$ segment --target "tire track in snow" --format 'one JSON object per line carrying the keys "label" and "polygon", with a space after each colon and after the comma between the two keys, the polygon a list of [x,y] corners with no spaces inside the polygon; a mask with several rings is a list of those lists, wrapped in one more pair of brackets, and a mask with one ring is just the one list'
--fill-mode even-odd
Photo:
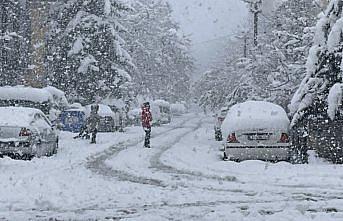
{"label": "tire track in snow", "polygon": [[[196,188],[200,188],[208,191],[225,192],[231,192],[238,193],[243,191],[226,189],[220,189],[205,187],[199,187],[186,185],[184,182],[178,182],[177,185],[171,185],[162,180],[141,176],[135,175],[127,171],[115,169],[110,166],[106,165],[105,161],[109,159],[114,159],[121,152],[130,148],[135,147],[144,140],[140,139],[131,142],[127,142],[116,145],[97,155],[90,158],[86,167],[95,173],[103,175],[107,177],[115,177],[122,181],[127,181],[140,184],[157,186],[164,188],[170,186],[174,187],[177,186],[187,188],[191,187]],[[196,125],[188,127],[184,126],[199,118],[195,116],[168,130],[154,135],[152,139],[156,138],[178,129],[188,129],[187,131],[175,137],[169,144],[164,146],[161,150],[150,159],[151,166],[149,168],[153,168],[163,173],[170,174],[174,177],[178,178],[181,176],[185,177],[187,181],[197,179],[205,179],[214,180],[220,182],[238,182],[235,176],[225,176],[223,177],[215,175],[207,175],[203,173],[189,170],[185,170],[179,169],[166,165],[161,162],[160,158],[166,151],[170,149],[178,143],[185,137],[197,130],[204,124],[203,120],[196,121]],[[246,193],[251,195],[252,193]]]}
{"label": "tire track in snow", "polygon": [[[89,158],[86,167],[96,174],[100,174],[107,177],[115,177],[122,181],[126,181],[139,184],[156,186],[164,188],[169,186],[168,184],[164,183],[164,181],[157,179],[150,178],[142,176],[135,175],[123,170],[117,170],[105,164],[106,160],[115,158],[121,152],[132,147],[136,147],[139,143],[143,142],[144,138],[141,139],[137,139],[133,141],[129,142],[124,142],[111,147],[108,149],[96,155]],[[154,135],[151,137],[152,139],[163,135],[167,133],[178,129],[182,129],[188,122],[197,118],[193,116],[193,118],[185,120],[178,125],[175,126],[170,129]]]}
{"label": "tire track in snow", "polygon": [[151,168],[155,168],[156,169],[164,172],[165,173],[171,173],[181,175],[194,176],[199,178],[203,178],[207,179],[214,180],[221,182],[238,182],[236,177],[234,176],[221,176],[204,174],[204,173],[198,171],[194,171],[182,169],[179,169],[169,165],[164,164],[161,160],[161,158],[164,153],[172,148],[182,140],[182,138],[183,138],[196,131],[199,130],[204,123],[203,120],[202,120],[197,123],[196,127],[193,128],[193,130],[184,135],[178,139],[177,140],[177,141],[170,145],[167,145],[161,148],[161,150],[150,159]]}

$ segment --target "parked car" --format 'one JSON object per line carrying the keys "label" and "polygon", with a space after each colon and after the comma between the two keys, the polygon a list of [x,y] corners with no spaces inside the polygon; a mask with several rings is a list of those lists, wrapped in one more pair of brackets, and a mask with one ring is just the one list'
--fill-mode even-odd
{"label": "parked car", "polygon": [[128,118],[130,122],[130,125],[139,126],[141,125],[141,109],[137,108],[134,109],[129,111],[128,114]]}
{"label": "parked car", "polygon": [[48,116],[53,106],[54,100],[52,95],[46,90],[37,88],[27,87],[19,85],[20,86],[8,86],[0,87],[0,107],[14,106],[25,107],[35,108],[40,110]]}
{"label": "parked car", "polygon": [[37,109],[21,107],[0,107],[0,155],[6,155],[24,159],[30,159],[33,157],[50,156],[57,153],[58,145],[58,136],[56,132],[52,127],[51,123],[43,112]]}
{"label": "parked car", "polygon": [[222,125],[222,129],[223,133],[227,139],[225,143],[224,160],[233,160],[237,161],[244,160],[254,160],[289,161],[291,157],[288,130],[290,122],[284,109],[277,105],[268,102],[258,101],[248,101],[232,106],[229,110],[227,115]]}
{"label": "parked car", "polygon": [[72,104],[69,108],[61,112],[60,116],[59,117],[59,122],[61,129],[61,130],[75,133],[79,133],[86,120],[86,116],[84,107],[81,106],[81,104],[77,105],[78,104]]}
{"label": "parked car", "polygon": [[215,133],[215,140],[217,141],[221,141],[223,140],[221,127],[223,122],[224,121],[228,111],[228,108],[224,107],[218,112],[218,113],[214,115],[215,119],[214,131]]}
{"label": "parked car", "polygon": [[[151,109],[153,117],[153,121],[157,121],[157,124],[167,124],[171,122],[171,110],[170,103],[166,101],[162,100],[154,100],[151,105]],[[153,112],[159,112],[157,113],[153,114],[155,113]]]}
{"label": "parked car", "polygon": [[173,116],[180,116],[186,113],[187,112],[187,108],[186,108],[185,104],[181,103],[174,103],[176,104],[171,104],[170,107],[171,111]]}
{"label": "parked car", "polygon": [[101,103],[110,107],[113,112],[115,113],[115,117],[114,121],[116,126],[116,130],[122,132],[124,131],[124,127],[128,125],[129,123],[128,115],[129,109],[129,104],[121,99],[109,98],[103,99]]}
{"label": "parked car", "polygon": [[[98,130],[98,132],[114,132],[116,123],[115,125],[114,119],[116,118],[114,113],[109,106],[102,104],[97,104],[99,105],[99,109],[98,113],[100,116],[100,122]],[[85,108],[86,117],[89,117],[91,112],[91,106],[93,105],[87,105]]]}

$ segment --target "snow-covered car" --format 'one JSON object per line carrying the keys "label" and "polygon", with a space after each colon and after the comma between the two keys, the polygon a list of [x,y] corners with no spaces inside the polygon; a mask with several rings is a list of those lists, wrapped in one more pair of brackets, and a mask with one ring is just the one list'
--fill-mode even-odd
{"label": "snow-covered car", "polygon": [[[115,130],[115,124],[114,119],[116,118],[115,115],[115,114],[108,105],[101,104],[97,104],[99,105],[99,109],[98,113],[100,117],[100,122],[98,130],[98,132],[114,132]],[[91,106],[93,105],[87,105],[85,108],[86,117],[89,117],[91,112]]]}
{"label": "snow-covered car", "polygon": [[140,108],[136,108],[134,109],[133,109],[128,112],[128,116],[130,125],[139,126],[141,125],[141,110]]}
{"label": "snow-covered car", "polygon": [[62,111],[60,115],[59,116],[59,120],[58,120],[62,130],[76,133],[80,132],[81,128],[85,123],[86,119],[85,108],[80,105],[82,104],[78,104],[77,103],[70,105],[66,110]]}
{"label": "snow-covered car", "polygon": [[171,104],[170,107],[171,111],[173,116],[179,116],[186,113],[187,111],[187,110],[186,106],[182,103],[174,103],[176,104]]}
{"label": "snow-covered car", "polygon": [[221,141],[223,140],[221,127],[223,122],[224,121],[228,111],[228,108],[224,107],[218,112],[218,113],[214,115],[215,119],[214,132],[216,142],[217,141]]}
{"label": "snow-covered car", "polygon": [[17,86],[8,86],[0,87],[0,107],[15,106],[36,108],[44,112],[48,116],[53,105],[54,99],[52,95],[47,90],[38,88],[27,87],[19,85]]}
{"label": "snow-covered car", "polygon": [[233,160],[237,161],[244,160],[259,160],[282,161],[290,161],[290,146],[288,134],[290,121],[284,109],[277,105],[268,102],[258,101],[248,101],[232,106],[229,110],[225,119],[222,125],[222,129],[223,133],[227,139],[225,143],[224,156],[224,160]]}
{"label": "snow-covered car", "polygon": [[42,111],[33,108],[17,107],[0,107],[0,155],[6,155],[18,157],[25,159],[30,159],[33,157],[50,156],[57,153],[58,143],[58,135],[51,125],[51,123],[47,118]]}
{"label": "snow-covered car", "polygon": [[[157,120],[157,124],[167,124],[171,122],[171,110],[170,103],[166,101],[162,100],[155,100],[150,104],[153,117],[153,124],[155,120],[156,122]],[[154,113],[154,112],[159,112],[155,114]]]}

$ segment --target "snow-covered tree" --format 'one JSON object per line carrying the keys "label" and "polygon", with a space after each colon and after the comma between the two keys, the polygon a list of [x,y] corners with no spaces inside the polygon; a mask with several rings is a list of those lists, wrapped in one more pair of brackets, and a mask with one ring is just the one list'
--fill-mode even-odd
{"label": "snow-covered tree", "polygon": [[122,98],[131,80],[129,73],[133,66],[131,57],[124,48],[125,43],[120,34],[126,30],[118,21],[123,12],[130,9],[118,0],[64,0],[66,1],[57,2],[52,9],[50,21],[49,46],[47,59],[49,63],[49,80],[55,86],[64,90],[69,94],[73,94],[81,100],[86,103],[94,102],[97,98],[104,98],[110,96],[117,98]]}
{"label": "snow-covered tree", "polygon": [[[301,80],[301,76],[304,72],[304,68],[309,48],[312,44],[312,29],[316,16],[320,12],[320,8],[314,6],[311,0],[291,0],[283,2],[275,11],[270,12],[268,16],[262,11],[259,16],[259,28],[258,47],[254,47],[252,34],[248,32],[244,32],[244,37],[227,43],[232,45],[236,48],[228,47],[228,57],[233,58],[237,53],[235,50],[243,51],[245,45],[248,49],[245,56],[239,58],[235,57],[233,62],[228,62],[213,73],[218,73],[217,79],[221,79],[222,83],[215,81],[209,91],[203,91],[204,96],[209,98],[208,94],[212,94],[212,99],[216,100],[209,106],[218,106],[218,98],[224,96],[225,98],[219,98],[223,102],[221,105],[231,105],[249,99],[270,101],[278,104],[282,106],[286,109],[292,95],[296,90]],[[228,84],[231,86],[222,91],[220,91],[224,88],[222,84]],[[241,79],[238,81],[232,81],[232,79]],[[224,81],[223,76],[227,76]],[[209,101],[210,99],[202,99]],[[253,25],[248,24],[249,27]]]}
{"label": "snow-covered tree", "polygon": [[172,101],[176,101],[184,98],[184,96],[189,90],[190,81],[189,76],[192,71],[193,66],[193,62],[189,52],[190,43],[187,38],[179,34],[179,26],[174,21],[171,16],[172,11],[170,6],[166,1],[137,0],[133,6],[135,13],[131,14],[125,18],[128,29],[127,34],[127,41],[129,45],[130,54],[132,55],[136,68],[133,78],[136,85],[136,93],[155,98],[161,98]]}
{"label": "snow-covered tree", "polygon": [[18,84],[22,82],[23,75],[28,71],[29,57],[29,46],[30,42],[29,33],[29,27],[30,23],[28,17],[27,1],[11,0],[3,0],[0,5],[0,85],[14,85]]}
{"label": "snow-covered tree", "polygon": [[[316,32],[314,40],[314,45],[311,47],[306,66],[306,76],[294,96],[291,103],[290,108],[294,116],[292,124],[294,125],[302,118],[310,114],[322,115],[326,113],[328,109],[328,104],[327,100],[330,91],[333,86],[338,83],[342,83],[342,72],[341,68],[342,52],[342,30],[343,26],[342,11],[343,1],[339,0],[335,0],[330,2],[326,11],[317,24],[316,28]],[[335,113],[331,112],[330,115],[333,120]],[[329,110],[332,111],[331,107]]]}
{"label": "snow-covered tree", "polygon": [[[314,40],[314,45],[311,47],[306,66],[306,75],[297,91],[293,97],[290,107],[293,117],[291,127],[298,131],[300,129],[305,131],[312,148],[316,149],[319,155],[337,163],[343,163],[343,153],[341,147],[343,143],[341,133],[342,111],[342,90],[343,80],[342,76],[343,28],[343,0],[331,0],[323,16],[322,15],[316,26],[316,32]],[[298,132],[298,136],[303,135]]]}

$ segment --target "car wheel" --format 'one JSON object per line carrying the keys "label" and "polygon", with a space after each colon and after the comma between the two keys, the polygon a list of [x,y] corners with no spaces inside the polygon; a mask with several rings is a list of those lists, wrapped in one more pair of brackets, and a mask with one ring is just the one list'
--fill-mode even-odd
{"label": "car wheel", "polygon": [[33,156],[34,155],[29,154],[25,154],[21,156],[21,159],[27,161],[28,161],[32,160]]}
{"label": "car wheel", "polygon": [[223,157],[223,161],[229,161],[230,160],[226,154],[226,152],[224,150]]}
{"label": "car wheel", "polygon": [[52,155],[57,154],[58,148],[59,147],[58,143],[58,139],[57,139],[54,147],[52,153]]}

